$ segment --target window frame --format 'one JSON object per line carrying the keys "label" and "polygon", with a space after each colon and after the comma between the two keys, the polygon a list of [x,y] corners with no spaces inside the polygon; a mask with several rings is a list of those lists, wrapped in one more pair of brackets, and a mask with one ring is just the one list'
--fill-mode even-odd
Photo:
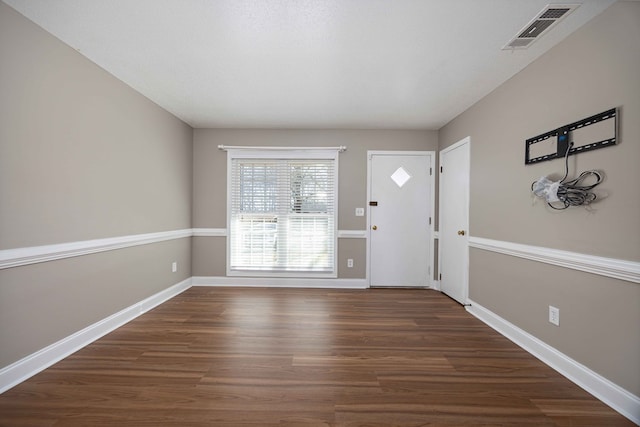
{"label": "window frame", "polygon": [[[266,147],[262,149],[253,147],[249,148],[238,147],[234,148],[226,147],[227,155],[227,198],[226,203],[227,227],[226,250],[226,275],[230,277],[262,277],[317,278],[337,278],[338,274],[338,195],[339,149],[331,148],[312,148],[306,149],[302,148]],[[232,195],[233,171],[232,162],[236,159],[253,159],[258,161],[279,160],[328,160],[333,161],[334,168],[333,181],[334,200],[333,207],[333,259],[331,265],[331,271],[303,271],[231,269],[231,245],[233,229],[232,218]]]}

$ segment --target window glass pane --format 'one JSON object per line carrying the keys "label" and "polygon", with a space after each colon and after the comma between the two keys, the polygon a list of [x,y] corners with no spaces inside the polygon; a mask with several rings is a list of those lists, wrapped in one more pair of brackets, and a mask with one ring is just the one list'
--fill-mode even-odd
{"label": "window glass pane", "polygon": [[328,213],[328,208],[329,198],[333,192],[333,182],[330,178],[330,165],[326,164],[310,164],[304,165],[295,163],[290,165],[291,177],[291,212],[301,213],[314,212]]}
{"label": "window glass pane", "polygon": [[288,218],[287,227],[287,252],[288,264],[293,267],[302,267],[307,269],[326,268],[333,266],[333,229],[332,224],[327,215],[293,215]]}
{"label": "window glass pane", "polygon": [[237,218],[234,229],[236,246],[233,267],[250,267],[254,266],[273,267],[277,265],[277,230],[278,224],[277,217],[270,216],[268,217],[253,215],[243,215]]}
{"label": "window glass pane", "polygon": [[309,272],[334,273],[335,265],[335,226],[336,222],[335,159],[260,159],[232,158],[231,164],[230,197],[230,269],[234,271]]}
{"label": "window glass pane", "polygon": [[241,164],[239,167],[239,180],[240,212],[276,212],[277,181],[276,166],[267,164]]}

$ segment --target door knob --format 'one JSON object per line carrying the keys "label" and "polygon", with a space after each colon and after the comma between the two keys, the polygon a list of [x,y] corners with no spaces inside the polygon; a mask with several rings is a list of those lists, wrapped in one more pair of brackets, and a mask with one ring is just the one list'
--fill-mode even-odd
{"label": "door knob", "polygon": [[459,235],[463,236],[465,235],[465,231],[464,230],[460,230],[456,233]]}
{"label": "door knob", "polygon": [[377,226],[375,225],[373,225],[372,228],[374,231],[377,230]]}

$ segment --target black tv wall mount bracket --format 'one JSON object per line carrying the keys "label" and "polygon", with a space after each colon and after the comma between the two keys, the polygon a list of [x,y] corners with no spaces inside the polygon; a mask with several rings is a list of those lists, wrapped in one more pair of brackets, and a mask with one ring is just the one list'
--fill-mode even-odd
{"label": "black tv wall mount bracket", "polygon": [[[526,140],[525,145],[525,165],[527,165],[564,157],[571,142],[575,143],[570,150],[569,155],[590,151],[614,145],[617,143],[618,129],[617,119],[618,113],[616,107],[606,111],[575,122]],[[554,140],[550,138],[558,137]]]}

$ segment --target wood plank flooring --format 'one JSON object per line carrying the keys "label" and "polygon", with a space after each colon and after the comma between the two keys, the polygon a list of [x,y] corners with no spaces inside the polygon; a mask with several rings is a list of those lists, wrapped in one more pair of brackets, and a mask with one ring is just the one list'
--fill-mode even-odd
{"label": "wood plank flooring", "polygon": [[399,289],[333,290],[193,287],[0,396],[0,426],[96,426],[107,425],[130,426],[172,425],[181,426],[622,426],[632,423],[470,315],[461,306],[435,291]]}

